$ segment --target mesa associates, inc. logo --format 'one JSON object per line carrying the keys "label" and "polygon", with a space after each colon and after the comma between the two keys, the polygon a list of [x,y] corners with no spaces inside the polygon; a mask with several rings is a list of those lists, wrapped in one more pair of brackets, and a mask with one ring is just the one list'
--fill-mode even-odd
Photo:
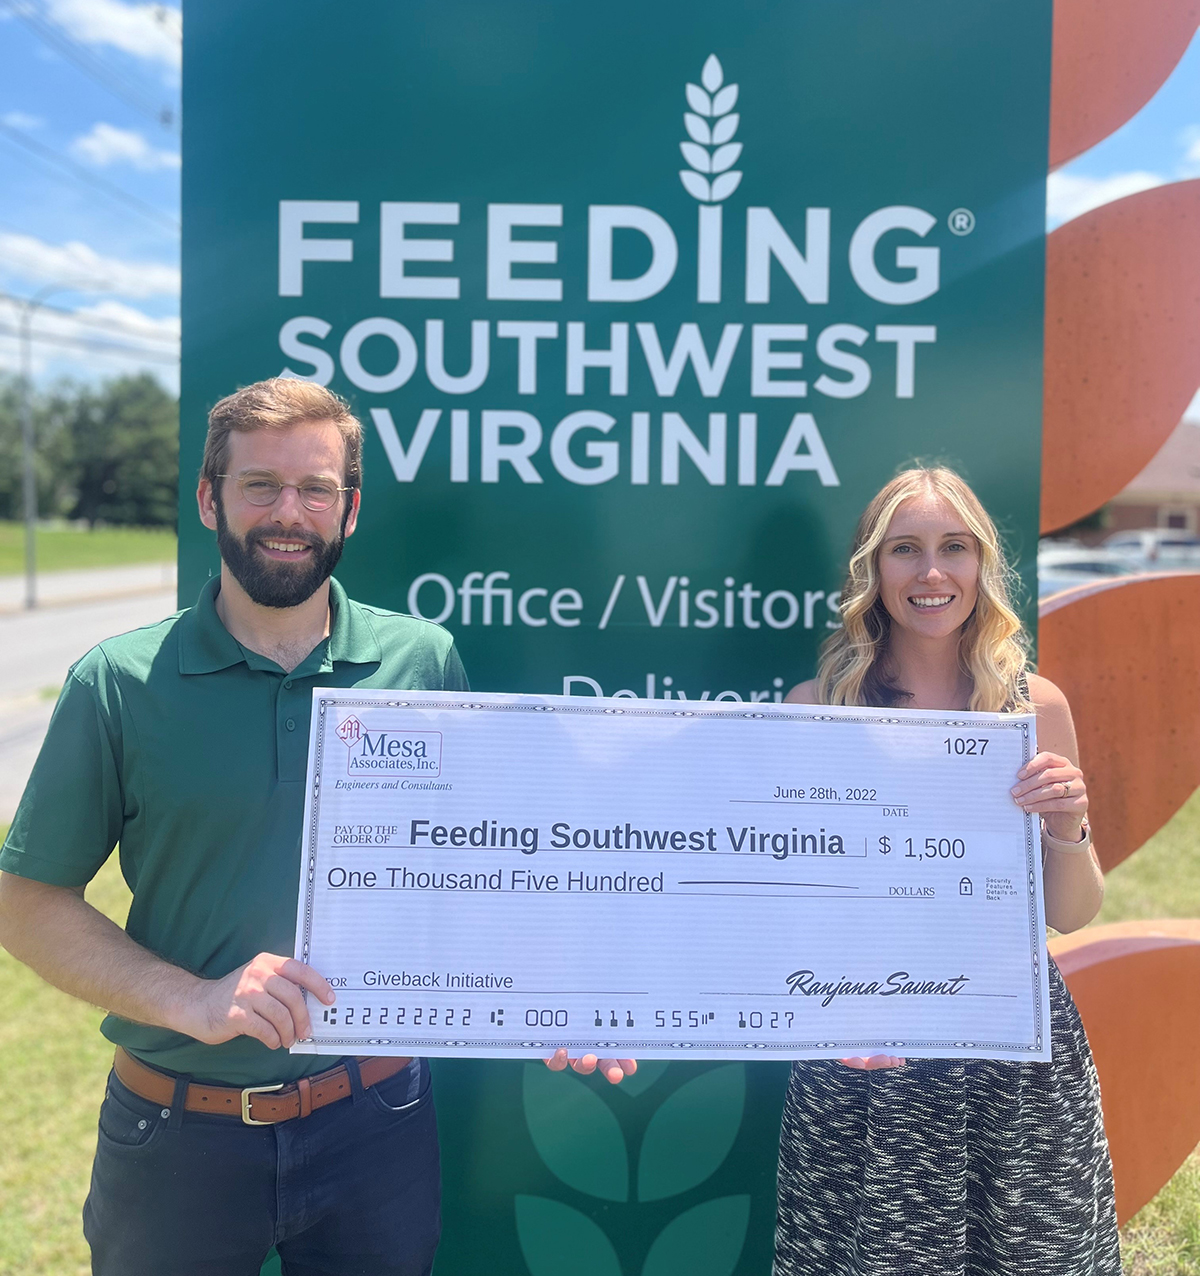
{"label": "mesa associates, inc. logo", "polygon": [[370,730],[353,714],[339,722],[335,732],[348,751],[347,770],[349,774],[392,772],[429,777],[439,777],[441,766],[442,733],[435,731],[399,731],[390,729]]}

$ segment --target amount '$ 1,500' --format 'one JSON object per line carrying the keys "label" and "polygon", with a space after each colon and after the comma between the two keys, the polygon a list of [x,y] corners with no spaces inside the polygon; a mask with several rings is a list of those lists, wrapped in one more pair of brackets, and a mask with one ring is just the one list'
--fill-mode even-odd
{"label": "amount '$ 1,500'", "polygon": [[893,842],[891,838],[885,835],[878,838],[878,852],[883,855],[888,855],[894,852],[899,853],[906,859],[929,860],[962,860],[967,852],[965,842],[962,838],[926,837],[922,846],[919,840],[911,837]]}

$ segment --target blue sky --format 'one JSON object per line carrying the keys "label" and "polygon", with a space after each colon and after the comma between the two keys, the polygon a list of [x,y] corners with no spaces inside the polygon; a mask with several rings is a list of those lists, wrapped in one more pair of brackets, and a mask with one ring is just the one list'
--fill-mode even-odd
{"label": "blue sky", "polygon": [[[37,330],[56,341],[35,342],[35,372],[39,381],[64,375],[90,380],[146,368],[176,389],[179,274],[179,125],[181,18],[178,6],[125,3],[121,0],[0,0],[0,292],[26,298],[50,283],[68,285],[45,298],[51,307],[37,318]],[[0,298],[0,368],[16,368],[15,307]],[[86,340],[88,347],[60,343]]]}
{"label": "blue sky", "polygon": [[[176,390],[179,274],[179,114],[182,17],[178,5],[129,3],[124,0],[0,0],[0,293],[26,298],[45,286],[61,284],[37,319],[37,331],[48,339],[35,342],[35,376],[43,382],[63,375],[91,381],[145,368]],[[1200,36],[1151,101],[1120,130],[1049,178],[1047,223],[1051,228],[1099,204],[1165,182],[1200,176]],[[17,368],[16,310],[0,296],[0,370]]]}

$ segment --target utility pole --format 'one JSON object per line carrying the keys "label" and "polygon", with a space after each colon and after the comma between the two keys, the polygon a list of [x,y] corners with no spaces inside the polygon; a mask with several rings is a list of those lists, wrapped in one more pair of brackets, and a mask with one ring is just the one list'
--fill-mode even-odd
{"label": "utility pole", "polygon": [[53,293],[71,288],[71,284],[55,283],[44,287],[31,297],[18,303],[21,307],[20,330],[20,405],[23,461],[23,497],[25,532],[25,605],[28,610],[37,607],[36,545],[37,501],[32,396],[32,320],[36,311]]}

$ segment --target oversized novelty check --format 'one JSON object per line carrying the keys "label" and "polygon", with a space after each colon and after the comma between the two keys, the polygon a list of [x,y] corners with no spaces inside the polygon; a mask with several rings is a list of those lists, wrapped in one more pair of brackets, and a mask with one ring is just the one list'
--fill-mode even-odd
{"label": "oversized novelty check", "polygon": [[296,955],[329,979],[338,994],[334,1008],[308,1000],[315,1034],[297,1052],[483,1057],[546,1056],[556,1049],[643,1058],[786,1058],[886,1054],[1047,1060],[1050,1048],[1039,838],[1009,794],[1018,771],[1037,751],[1032,716],[516,695],[314,691]]}

